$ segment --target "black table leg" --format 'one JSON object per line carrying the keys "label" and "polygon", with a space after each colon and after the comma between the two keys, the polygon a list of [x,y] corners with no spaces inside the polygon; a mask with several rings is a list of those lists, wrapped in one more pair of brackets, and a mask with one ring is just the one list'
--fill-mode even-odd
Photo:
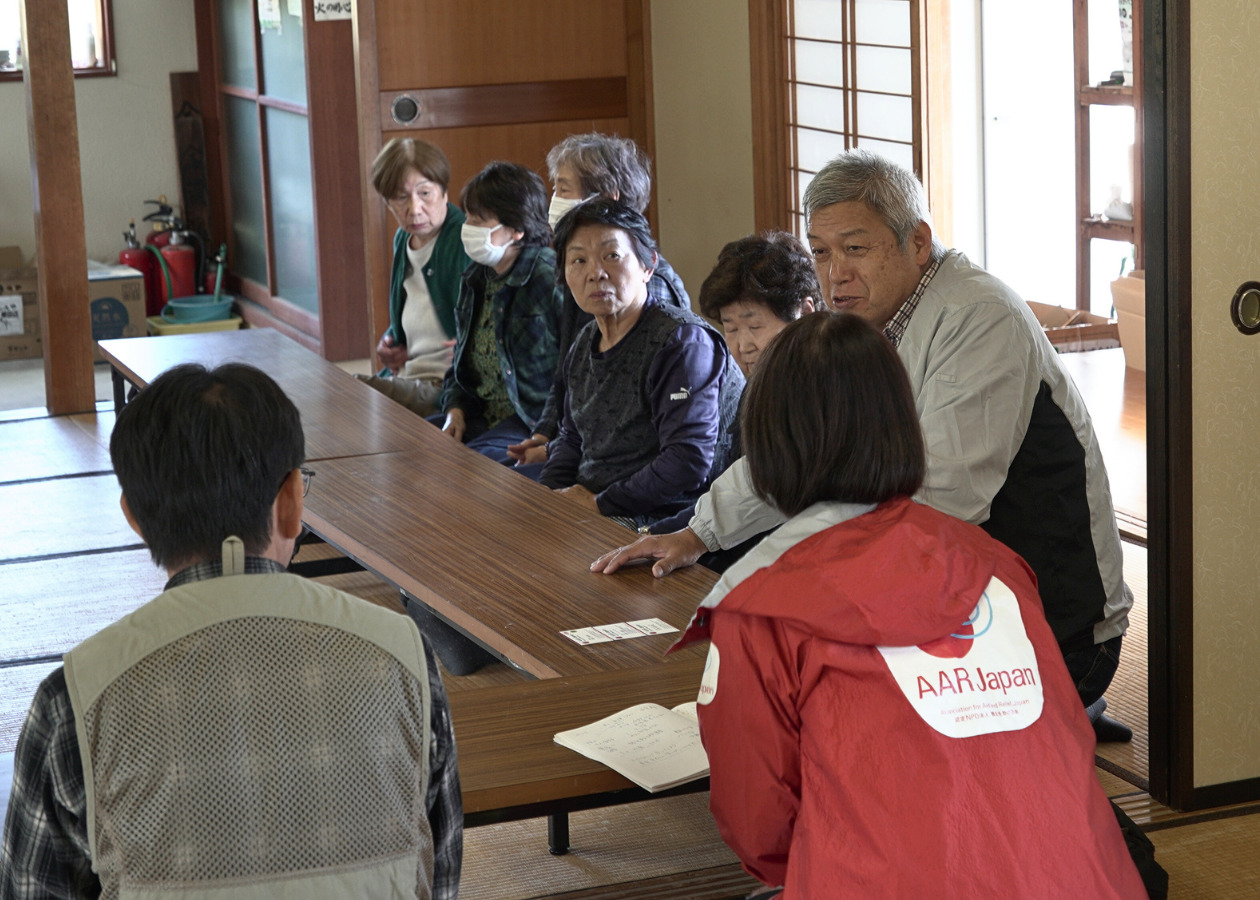
{"label": "black table leg", "polygon": [[111,375],[113,391],[113,396],[116,414],[120,413],[125,405],[126,401],[126,382],[119,370],[115,367],[111,366]]}
{"label": "black table leg", "polygon": [[553,855],[562,855],[567,854],[569,847],[569,824],[567,811],[548,815],[548,850]]}

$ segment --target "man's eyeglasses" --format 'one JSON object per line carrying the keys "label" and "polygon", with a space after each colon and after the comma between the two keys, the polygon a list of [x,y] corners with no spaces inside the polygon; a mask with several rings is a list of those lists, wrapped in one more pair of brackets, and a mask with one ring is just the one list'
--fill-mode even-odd
{"label": "man's eyeglasses", "polygon": [[[298,468],[302,482],[302,496],[305,497],[309,490],[311,481],[317,473],[313,470],[303,466]],[[290,474],[286,474],[285,478],[283,478],[277,492],[282,489]]]}

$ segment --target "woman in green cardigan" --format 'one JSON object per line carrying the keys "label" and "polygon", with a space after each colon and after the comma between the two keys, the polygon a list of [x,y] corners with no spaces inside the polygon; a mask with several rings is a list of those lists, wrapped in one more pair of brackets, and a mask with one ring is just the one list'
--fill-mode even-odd
{"label": "woman in green cardigan", "polygon": [[361,379],[420,415],[436,413],[441,396],[443,378],[451,362],[455,333],[455,305],[459,294],[461,274],[470,262],[460,238],[465,215],[447,199],[450,164],[440,149],[422,140],[392,138],[381,151],[372,166],[372,182],[399,225],[394,238],[390,290],[390,324],[377,345],[377,354],[384,367],[379,374]]}

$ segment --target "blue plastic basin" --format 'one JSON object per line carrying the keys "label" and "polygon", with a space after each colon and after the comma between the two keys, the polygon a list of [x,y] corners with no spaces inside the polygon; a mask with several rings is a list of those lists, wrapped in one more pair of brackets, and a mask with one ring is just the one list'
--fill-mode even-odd
{"label": "blue plastic basin", "polygon": [[214,294],[197,294],[184,297],[173,298],[166,304],[161,312],[161,316],[165,321],[173,323],[185,323],[215,321],[228,318],[235,299],[233,295],[222,294],[216,301]]}

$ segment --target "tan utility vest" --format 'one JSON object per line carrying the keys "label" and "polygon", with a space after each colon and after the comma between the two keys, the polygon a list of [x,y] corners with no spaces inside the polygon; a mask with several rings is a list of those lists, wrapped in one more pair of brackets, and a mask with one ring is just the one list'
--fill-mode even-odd
{"label": "tan utility vest", "polygon": [[430,688],[420,634],[408,619],[334,589],[287,574],[234,575],[177,586],[82,643],[64,657],[86,784],[90,853],[107,898],[278,898],[366,897],[431,898],[433,842],[426,810],[430,739]]}

